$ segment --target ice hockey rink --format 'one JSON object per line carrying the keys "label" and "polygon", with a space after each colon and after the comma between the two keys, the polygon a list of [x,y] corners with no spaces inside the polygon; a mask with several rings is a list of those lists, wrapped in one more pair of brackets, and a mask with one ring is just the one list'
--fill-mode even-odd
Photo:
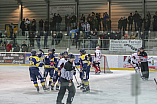
{"label": "ice hockey rink", "polygon": [[[131,75],[135,72],[133,71],[113,71],[113,73],[111,74],[105,74],[101,73],[100,75],[95,75],[93,71],[90,74],[90,86],[91,90],[89,93],[85,93],[81,92],[81,90],[76,88],[76,95],[74,99],[73,104],[135,104],[135,97],[131,95]],[[48,91],[44,92],[40,87],[40,93],[37,93],[35,88],[30,80],[28,67],[26,66],[2,66],[1,64],[0,69],[0,104],[56,104],[56,100],[58,92],[59,91]],[[150,79],[147,81],[140,80],[141,84],[141,93],[138,97],[138,104],[157,104],[157,84],[156,86],[153,79],[157,76],[157,72],[150,72]],[[65,104],[67,96],[67,92],[66,94],[63,101]],[[80,82],[79,78],[79,74],[77,74],[78,81]],[[74,80],[75,86],[77,86],[75,79]],[[41,71],[43,70],[41,67]]]}

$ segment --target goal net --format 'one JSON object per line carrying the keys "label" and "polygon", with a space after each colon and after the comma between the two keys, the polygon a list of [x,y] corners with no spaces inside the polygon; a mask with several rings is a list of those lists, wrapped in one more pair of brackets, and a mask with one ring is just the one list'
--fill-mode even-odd
{"label": "goal net", "polygon": [[[102,55],[100,65],[99,65],[102,73],[113,73],[110,69],[108,64],[107,57],[104,55]],[[92,67],[94,71],[96,70]],[[94,60],[94,55],[92,55],[93,57]]]}

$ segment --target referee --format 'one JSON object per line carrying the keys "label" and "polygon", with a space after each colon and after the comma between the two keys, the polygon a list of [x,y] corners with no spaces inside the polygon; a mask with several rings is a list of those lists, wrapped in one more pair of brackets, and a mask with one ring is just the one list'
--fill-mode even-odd
{"label": "referee", "polygon": [[142,79],[144,80],[148,80],[149,76],[149,70],[147,58],[148,57],[146,51],[145,53],[144,48],[141,48],[140,51],[140,55],[139,55],[141,58],[141,65]]}
{"label": "referee", "polygon": [[75,69],[74,63],[75,57],[73,54],[69,54],[68,56],[68,60],[65,64],[64,68],[62,68],[61,73],[61,85],[57,98],[57,104],[65,104],[61,102],[63,101],[62,100],[65,94],[67,88],[68,92],[68,96],[66,104],[71,104],[73,100],[76,90],[74,84],[72,80],[73,80],[73,75],[74,75],[76,74]]}

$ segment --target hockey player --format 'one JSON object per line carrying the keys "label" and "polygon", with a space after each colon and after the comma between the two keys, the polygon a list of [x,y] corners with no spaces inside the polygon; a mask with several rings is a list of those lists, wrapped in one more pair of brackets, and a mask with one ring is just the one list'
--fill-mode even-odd
{"label": "hockey player", "polygon": [[[89,77],[89,73],[90,69],[88,67],[88,61],[89,63],[88,58],[86,55],[86,51],[83,49],[80,50],[80,55],[81,55],[78,63],[76,64],[79,65],[79,63],[82,68],[80,71],[80,77],[82,81],[82,85],[81,90],[82,88],[84,93],[85,92],[90,91],[89,84],[89,80],[88,82]],[[90,63],[89,66],[90,68]]]}
{"label": "hockey player", "polygon": [[[59,71],[57,67],[55,70],[54,78],[53,76],[53,82],[52,86],[54,87],[55,83],[56,85],[56,90],[59,90],[60,82],[60,75],[58,75],[58,71]],[[60,57],[57,62],[58,62],[57,65],[58,66],[59,61],[64,57],[64,53],[60,53]],[[56,83],[57,81],[57,85]]]}
{"label": "hockey player", "polygon": [[87,59],[88,62],[87,67],[86,76],[89,80],[90,67],[91,69],[92,58],[90,54],[88,54]]}
{"label": "hockey player", "polygon": [[54,55],[55,51],[55,49],[51,50],[53,49],[49,49],[48,52],[48,53],[49,54],[45,55],[44,60],[45,65],[44,66],[44,77],[46,81],[46,76],[47,78],[49,72],[50,77],[49,82],[49,86],[51,86],[51,90],[53,90],[53,85],[52,81],[53,81],[54,70],[57,69],[57,60]]}
{"label": "hockey player", "polygon": [[144,48],[141,48],[140,51],[140,56],[139,54],[140,57],[141,65],[142,79],[147,80],[148,80],[149,76],[149,70],[147,58],[148,57],[146,51],[145,53]]}
{"label": "hockey player", "polygon": [[39,88],[37,80],[37,77],[40,81],[41,79],[41,84],[43,88],[43,90],[48,90],[48,88],[46,88],[44,79],[40,72],[38,67],[42,67],[44,64],[40,61],[38,60],[40,60],[39,57],[37,57],[36,51],[32,51],[31,54],[32,54],[29,59],[30,66],[29,67],[31,81],[33,81],[34,85],[39,93]]}
{"label": "hockey player", "polygon": [[93,64],[93,66],[95,70],[95,74],[100,74],[101,71],[100,66],[102,54],[101,55],[100,47],[98,45],[96,48]]}
{"label": "hockey player", "polygon": [[128,61],[133,67],[134,68],[136,73],[139,73],[140,71],[140,55],[139,57],[140,53],[140,51],[139,49],[137,53],[132,54]]}
{"label": "hockey player", "polygon": [[73,65],[75,58],[76,57],[72,54],[71,54],[67,57],[69,58],[67,62],[65,64],[63,69],[62,67],[61,74],[61,85],[57,98],[57,104],[65,104],[61,102],[63,101],[62,100],[65,94],[67,88],[68,92],[68,96],[66,104],[72,104],[72,100],[73,101],[76,90],[73,82],[73,74],[77,74],[74,72],[75,68]]}

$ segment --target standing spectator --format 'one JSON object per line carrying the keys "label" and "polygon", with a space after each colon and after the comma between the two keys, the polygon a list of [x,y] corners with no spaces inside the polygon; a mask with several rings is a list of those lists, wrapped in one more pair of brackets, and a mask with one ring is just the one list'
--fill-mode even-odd
{"label": "standing spectator", "polygon": [[13,38],[13,48],[16,44],[16,34],[14,32],[13,36],[12,40]]}
{"label": "standing spectator", "polygon": [[99,25],[98,22],[97,18],[95,17],[93,21],[93,30],[92,28],[93,32],[96,28],[98,30]]}
{"label": "standing spectator", "polygon": [[55,29],[55,25],[56,27],[55,22],[53,19],[53,17],[50,22],[50,31],[52,31],[52,34]]}
{"label": "standing spectator", "polygon": [[132,30],[130,31],[132,31],[133,21],[133,16],[131,12],[130,15],[128,17],[128,31]]}
{"label": "standing spectator", "polygon": [[39,50],[40,48],[40,38],[41,38],[39,34],[37,34],[36,36],[37,46]]}
{"label": "standing spectator", "polygon": [[100,14],[98,13],[96,13],[96,17],[98,22],[97,28],[98,32],[101,28],[101,21]]}
{"label": "standing spectator", "polygon": [[147,18],[148,16],[148,20],[151,21],[151,15],[149,11],[148,11],[146,15]]}
{"label": "standing spectator", "polygon": [[12,50],[12,46],[11,43],[6,42],[6,52],[10,52]]}
{"label": "standing spectator", "polygon": [[39,22],[39,31],[41,36],[43,36],[43,27],[44,21],[41,19]]}
{"label": "standing spectator", "polygon": [[79,30],[79,28],[75,29],[77,28],[73,28],[70,32],[70,36],[72,40],[72,45],[74,45],[74,40],[76,35]]}
{"label": "standing spectator", "polygon": [[28,50],[27,46],[24,40],[23,43],[21,46],[22,52],[27,52]]}
{"label": "standing spectator", "polygon": [[111,21],[109,17],[106,22],[107,24],[108,33],[109,32],[111,32]]}
{"label": "standing spectator", "polygon": [[10,38],[12,39],[14,28],[14,26],[12,22],[9,26]]}
{"label": "standing spectator", "polygon": [[44,23],[44,29],[47,33],[49,30],[49,26],[48,19],[46,19],[46,21]]}
{"label": "standing spectator", "polygon": [[105,32],[107,29],[107,21],[109,17],[109,16],[106,11],[103,16],[104,21],[103,19],[103,26]]}
{"label": "standing spectator", "polygon": [[95,48],[97,44],[97,39],[96,32],[93,32],[93,35],[91,35],[92,43],[92,48]]}
{"label": "standing spectator", "polygon": [[69,15],[67,13],[65,16],[65,30],[67,30],[67,20]]}
{"label": "standing spectator", "polygon": [[67,25],[66,29],[67,27],[67,35],[69,35],[71,28],[71,20],[69,15],[66,20]]}
{"label": "standing spectator", "polygon": [[123,17],[122,16],[118,22],[118,31],[120,31],[121,33],[123,21]]}
{"label": "standing spectator", "polygon": [[146,19],[144,21],[144,34],[146,37],[147,40],[148,38],[148,34],[150,26],[150,21],[147,16]]}
{"label": "standing spectator", "polygon": [[83,13],[80,20],[81,23],[84,23],[85,21],[85,17]]}
{"label": "standing spectator", "polygon": [[34,40],[36,32],[36,22],[34,21],[32,21],[31,30],[31,32],[29,36],[30,42],[30,43],[34,48]]}
{"label": "standing spectator", "polygon": [[153,15],[154,20],[153,25],[153,31],[157,31],[157,12],[156,10],[154,17]]}
{"label": "standing spectator", "polygon": [[71,26],[72,28],[76,28],[76,17],[74,13],[72,13],[71,22]]}
{"label": "standing spectator", "polygon": [[25,20],[24,18],[21,22],[20,27],[22,31],[22,36],[25,36]]}
{"label": "standing spectator", "polygon": [[54,20],[55,27],[54,25],[55,29],[54,29],[56,32],[56,28],[57,18],[56,13],[54,13],[53,22]]}
{"label": "standing spectator", "polygon": [[28,18],[27,18],[25,22],[25,37],[26,39],[28,35],[29,37],[30,26],[30,22]]}
{"label": "standing spectator", "polygon": [[145,36],[142,31],[140,35],[140,40],[142,40],[142,47],[145,48]]}
{"label": "standing spectator", "polygon": [[59,33],[61,24],[62,20],[62,16],[61,18],[60,14],[58,14],[56,20],[57,31],[58,31]]}
{"label": "standing spectator", "polygon": [[85,24],[85,36],[84,36],[86,40],[88,36],[89,36],[90,30],[90,25],[87,21]]}
{"label": "standing spectator", "polygon": [[142,28],[143,20],[141,16],[140,17],[138,24],[138,29],[140,33],[142,30]]}
{"label": "standing spectator", "polygon": [[80,37],[80,33],[79,30],[76,34],[75,38],[76,46],[76,50],[78,47],[78,51],[80,48],[80,39],[79,41]]}
{"label": "standing spectator", "polygon": [[125,17],[124,16],[122,21],[123,33],[123,37],[125,35],[125,31],[127,31],[127,18]]}
{"label": "standing spectator", "polygon": [[31,52],[32,51],[32,47],[29,43],[28,48],[28,52]]}
{"label": "standing spectator", "polygon": [[133,16],[135,28],[135,30],[136,32],[139,28],[136,26],[138,25],[140,20],[140,16],[138,12],[136,10],[135,13]]}
{"label": "standing spectator", "polygon": [[48,31],[45,31],[44,34],[44,49],[47,49],[47,41],[48,35]]}

